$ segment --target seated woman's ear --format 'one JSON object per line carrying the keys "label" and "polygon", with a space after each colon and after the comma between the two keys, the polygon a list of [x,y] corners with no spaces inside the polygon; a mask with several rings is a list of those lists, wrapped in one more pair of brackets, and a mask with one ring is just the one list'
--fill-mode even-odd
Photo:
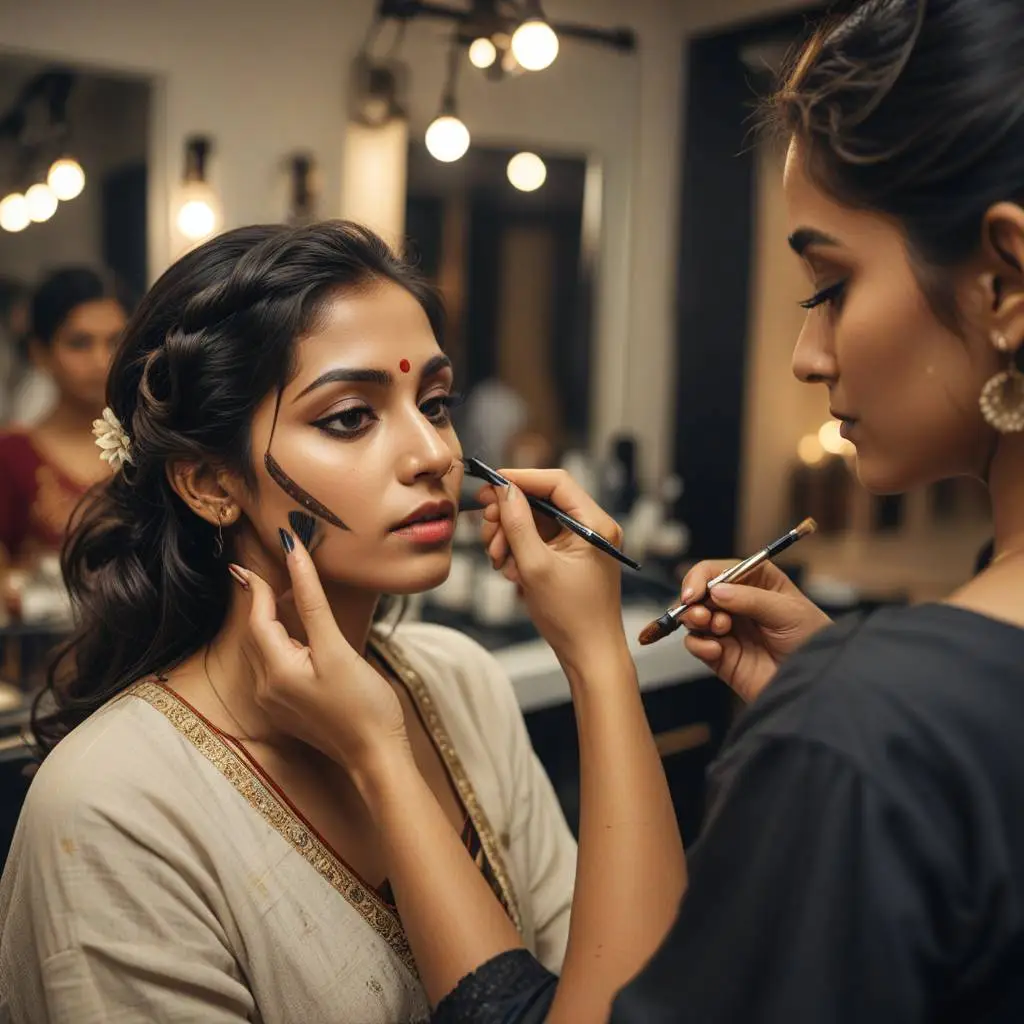
{"label": "seated woman's ear", "polygon": [[166,470],[167,478],[172,488],[185,504],[198,516],[215,527],[231,526],[240,516],[240,506],[232,492],[234,488],[228,474],[223,470],[205,463],[181,460],[167,464]]}

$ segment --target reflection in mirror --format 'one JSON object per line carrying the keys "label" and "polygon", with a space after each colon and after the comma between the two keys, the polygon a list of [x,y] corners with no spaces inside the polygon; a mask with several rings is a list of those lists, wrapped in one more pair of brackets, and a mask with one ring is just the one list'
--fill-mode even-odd
{"label": "reflection in mirror", "polygon": [[599,226],[590,215],[592,191],[600,189],[600,176],[585,158],[506,149],[473,147],[457,164],[440,164],[419,143],[410,145],[406,229],[411,252],[444,295],[449,315],[446,344],[466,399],[458,421],[464,448],[495,465],[552,465],[568,449],[585,448],[588,440],[591,345],[591,269]]}
{"label": "reflection in mirror", "polygon": [[[22,279],[31,284],[45,271],[62,264],[106,265],[136,292],[146,286],[146,166],[150,87],[144,80],[59,66],[35,57],[0,54],[0,189],[5,197],[48,183],[55,198],[65,194],[42,223],[31,221],[20,230],[0,232],[0,275]],[[76,163],[84,173],[80,192],[60,190],[70,185]]]}
{"label": "reflection in mirror", "polygon": [[147,162],[150,85],[139,79],[59,65],[39,57],[0,53],[0,480],[5,491],[0,510],[0,682],[28,688],[35,679],[50,641],[66,627],[70,612],[57,557],[71,511],[91,484],[109,477],[109,469],[99,460],[91,425],[103,410],[107,367],[133,303],[147,284]]}

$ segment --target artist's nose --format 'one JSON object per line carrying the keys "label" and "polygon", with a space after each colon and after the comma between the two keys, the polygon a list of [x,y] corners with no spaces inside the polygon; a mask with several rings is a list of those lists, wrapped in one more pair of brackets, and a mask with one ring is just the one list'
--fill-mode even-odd
{"label": "artist's nose", "polygon": [[838,378],[838,367],[833,348],[826,334],[815,321],[816,317],[808,316],[805,322],[795,345],[792,358],[792,372],[802,383],[824,383],[831,386]]}
{"label": "artist's nose", "polygon": [[423,477],[442,477],[449,472],[456,455],[445,436],[428,420],[421,415],[417,415],[409,420],[403,446],[404,450],[399,462],[399,475],[404,483],[411,484]]}

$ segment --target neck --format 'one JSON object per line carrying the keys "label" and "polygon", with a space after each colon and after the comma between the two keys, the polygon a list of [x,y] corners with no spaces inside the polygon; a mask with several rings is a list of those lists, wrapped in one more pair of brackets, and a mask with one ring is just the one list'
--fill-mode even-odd
{"label": "neck", "polygon": [[93,421],[101,416],[103,408],[97,408],[91,405],[85,405],[65,396],[61,396],[55,408],[43,421],[48,428],[64,432],[84,433],[88,435],[91,431]]}
{"label": "neck", "polygon": [[[228,730],[243,739],[247,737],[279,747],[292,747],[294,740],[281,732],[254,699],[255,679],[247,651],[249,598],[243,591],[234,587],[226,623],[210,646],[206,666],[213,687],[233,718]],[[333,616],[345,640],[361,655],[365,656],[379,595],[375,593],[325,582],[324,587]],[[307,640],[300,618],[290,598],[290,581],[284,566],[277,563],[260,565],[255,559],[247,559],[244,563],[262,576],[280,597],[277,610],[279,619],[292,637],[305,644]]]}
{"label": "neck", "polygon": [[1024,553],[1024,434],[1010,434],[1001,438],[990,467],[988,483],[993,516],[995,558],[1011,554]]}

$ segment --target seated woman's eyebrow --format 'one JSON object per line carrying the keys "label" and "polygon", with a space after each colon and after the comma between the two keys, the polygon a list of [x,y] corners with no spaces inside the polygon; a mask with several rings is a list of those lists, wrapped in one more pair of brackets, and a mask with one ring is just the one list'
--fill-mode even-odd
{"label": "seated woman's eyebrow", "polygon": [[[314,390],[332,383],[343,382],[370,383],[382,386],[389,386],[394,383],[394,377],[389,371],[378,368],[356,368],[336,367],[324,372],[302,390],[292,401],[298,401]],[[423,380],[451,368],[451,360],[442,354],[433,357],[424,364],[419,379]]]}

